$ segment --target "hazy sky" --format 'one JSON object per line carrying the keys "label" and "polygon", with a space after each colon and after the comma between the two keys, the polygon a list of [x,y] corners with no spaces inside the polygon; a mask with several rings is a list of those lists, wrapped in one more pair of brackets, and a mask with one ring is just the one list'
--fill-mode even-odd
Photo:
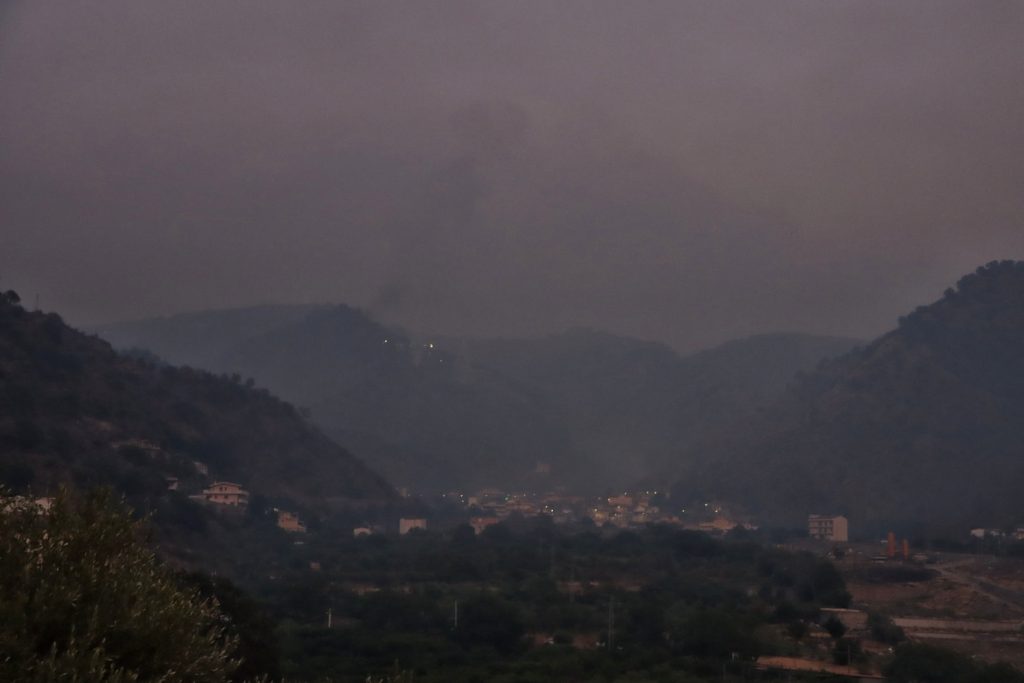
{"label": "hazy sky", "polygon": [[667,341],[684,350],[761,331],[791,330],[870,336],[893,325],[898,314],[938,297],[958,276],[991,259],[1024,257],[1024,3],[1013,1],[868,1],[418,2],[135,0],[8,2],[0,10],[0,283],[79,324],[263,302],[348,302],[419,330],[485,334],[533,334],[582,325]]}

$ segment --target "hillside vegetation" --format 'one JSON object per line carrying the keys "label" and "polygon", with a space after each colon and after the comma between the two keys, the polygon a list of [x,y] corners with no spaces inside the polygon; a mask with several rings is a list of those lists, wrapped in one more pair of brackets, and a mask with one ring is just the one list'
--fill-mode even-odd
{"label": "hillside vegetation", "polygon": [[388,483],[309,424],[293,406],[242,382],[239,377],[219,377],[198,369],[178,368],[116,353],[108,343],[70,328],[56,314],[25,311],[10,291],[0,300],[0,485],[41,495],[53,491],[58,484],[69,483],[83,490],[106,484],[129,496],[138,507],[149,508],[154,499],[169,497],[166,477],[177,477],[185,488],[197,489],[212,478],[232,480],[263,496],[306,504],[326,504],[351,500],[389,499],[394,495]]}
{"label": "hillside vegetation", "polygon": [[803,376],[774,410],[736,428],[731,439],[704,444],[704,470],[689,471],[677,488],[681,491],[713,490],[778,519],[798,520],[809,512],[846,512],[864,527],[939,525],[1014,525],[1024,521],[1018,495],[1024,485],[1024,262],[994,262],[963,278],[939,300],[902,318],[897,329]]}
{"label": "hillside vegetation", "polygon": [[462,352],[474,364],[530,385],[566,428],[573,452],[584,454],[586,466],[602,473],[604,483],[633,484],[640,478],[656,479],[656,475],[688,456],[692,445],[771,403],[800,371],[815,367],[822,359],[843,353],[855,344],[850,339],[794,334],[761,335],[733,341],[689,356],[681,356],[666,345],[577,328],[560,335],[531,340],[491,340],[464,342]]}
{"label": "hillside vegetation", "polygon": [[[581,329],[538,339],[417,339],[348,306],[302,310],[302,317],[267,308],[201,313],[104,327],[99,331],[122,348],[143,346],[175,363],[201,359],[207,369],[241,374],[304,407],[329,435],[352,447],[395,483],[423,490],[499,485],[504,487],[560,484],[595,489],[632,483],[670,468],[687,446],[709,431],[776,398],[796,372],[811,368],[822,358],[849,350],[852,340],[795,335],[767,335],[734,342],[684,358],[665,345]],[[551,476],[536,474],[538,462],[550,466]],[[224,332],[234,320],[244,321],[230,335]],[[218,349],[216,356],[196,349]]]}

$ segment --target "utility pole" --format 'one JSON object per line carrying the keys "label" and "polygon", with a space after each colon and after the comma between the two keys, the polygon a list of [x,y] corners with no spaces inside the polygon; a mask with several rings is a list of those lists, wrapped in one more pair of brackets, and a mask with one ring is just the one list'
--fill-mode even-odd
{"label": "utility pole", "polygon": [[333,621],[332,608],[329,607],[327,611],[327,629],[331,629],[333,625]]}
{"label": "utility pole", "polygon": [[612,651],[613,646],[614,632],[614,594],[610,598],[609,606],[608,625],[608,650]]}
{"label": "utility pole", "polygon": [[458,626],[458,615],[459,617],[458,608],[458,600],[454,600],[453,630],[457,630]]}

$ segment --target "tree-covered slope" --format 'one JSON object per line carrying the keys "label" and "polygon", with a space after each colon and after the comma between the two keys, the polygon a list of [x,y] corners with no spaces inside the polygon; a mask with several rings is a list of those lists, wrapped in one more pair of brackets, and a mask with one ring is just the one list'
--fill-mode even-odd
{"label": "tree-covered slope", "polygon": [[1024,521],[1020,492],[1024,487],[1024,262],[993,262],[964,278],[940,300],[901,319],[898,328],[866,346],[827,363],[798,381],[776,409],[736,428],[731,439],[705,444],[705,469],[692,471],[679,485],[680,490],[710,489],[777,518],[796,520],[810,512],[844,511],[863,526],[883,528],[895,524],[1016,524]]}
{"label": "tree-covered slope", "polygon": [[167,496],[166,477],[177,477],[185,487],[199,488],[212,478],[236,481],[257,494],[308,505],[347,500],[388,499],[394,495],[390,485],[308,423],[294,407],[235,378],[218,377],[203,371],[171,367],[118,354],[106,342],[71,329],[55,314],[25,311],[11,292],[0,301],[0,482],[15,489],[46,493],[62,482],[85,488],[104,483],[138,501]]}
{"label": "tree-covered slope", "polygon": [[257,382],[309,409],[315,421],[334,437],[354,447],[395,483],[423,490],[523,483],[537,463],[554,451],[565,452],[566,436],[530,388],[504,377],[469,366],[441,344],[412,340],[400,330],[385,327],[361,311],[343,305],[311,313],[301,321],[246,340],[221,356],[217,366],[257,378]]}
{"label": "tree-covered slope", "polygon": [[311,305],[266,305],[246,308],[188,313],[156,318],[100,325],[86,331],[97,334],[119,349],[145,349],[174,364],[199,368],[210,368],[225,352],[246,340],[300,320],[319,308]]}
{"label": "tree-covered slope", "polygon": [[[804,335],[767,335],[741,340],[685,358],[665,345],[581,329],[537,339],[414,339],[348,306],[310,310],[300,318],[287,320],[259,309],[204,313],[106,328],[123,331],[112,338],[127,346],[142,344],[177,363],[206,353],[205,367],[219,372],[240,373],[305,408],[329,435],[352,447],[396,484],[428,489],[490,485],[512,486],[559,483],[592,488],[630,484],[668,467],[688,445],[713,428],[776,397],[795,374],[852,347],[853,341]],[[539,481],[533,472],[539,462],[551,465],[551,479]],[[253,316],[279,321],[249,333]],[[207,344],[201,330],[214,330]],[[238,330],[226,332],[240,319]]]}
{"label": "tree-covered slope", "polygon": [[660,473],[688,453],[692,445],[777,398],[797,373],[814,368],[822,359],[848,351],[856,342],[849,339],[796,334],[761,335],[734,341],[688,356],[681,356],[666,345],[578,328],[562,334],[539,339],[466,342],[461,352],[473,363],[530,384],[568,430],[574,451],[584,453],[587,467],[604,475],[606,482],[628,483]]}

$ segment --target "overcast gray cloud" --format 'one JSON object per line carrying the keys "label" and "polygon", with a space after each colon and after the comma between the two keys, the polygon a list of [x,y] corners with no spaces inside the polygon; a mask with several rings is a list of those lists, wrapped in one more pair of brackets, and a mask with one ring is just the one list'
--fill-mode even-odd
{"label": "overcast gray cloud", "polygon": [[345,301],[416,329],[483,334],[533,334],[582,324],[664,341],[687,350],[743,334],[782,329],[867,336],[882,331],[907,309],[936,297],[960,274],[992,258],[1024,257],[1024,4],[1015,2],[764,2],[324,2],[78,0],[11,3],[0,15],[0,281],[81,323],[264,302]]}

